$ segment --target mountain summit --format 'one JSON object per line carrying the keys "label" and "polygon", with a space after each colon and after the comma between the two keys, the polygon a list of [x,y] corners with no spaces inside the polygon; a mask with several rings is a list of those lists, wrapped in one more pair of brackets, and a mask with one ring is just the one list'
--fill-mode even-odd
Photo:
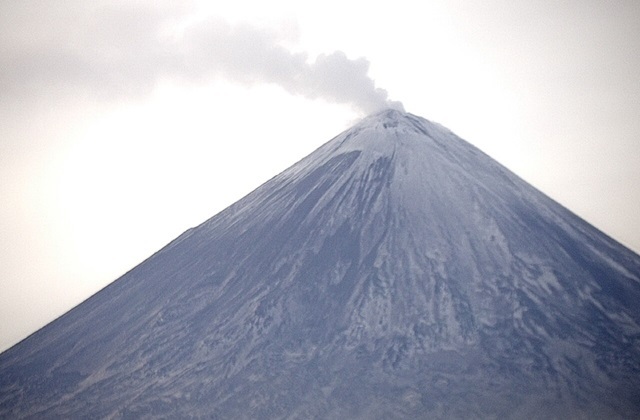
{"label": "mountain summit", "polygon": [[468,418],[639,417],[640,405],[640,257],[563,208],[447,129],[411,114],[390,110],[366,118],[202,225],[188,231],[134,269],[68,313],[0,355],[0,417],[341,418]]}

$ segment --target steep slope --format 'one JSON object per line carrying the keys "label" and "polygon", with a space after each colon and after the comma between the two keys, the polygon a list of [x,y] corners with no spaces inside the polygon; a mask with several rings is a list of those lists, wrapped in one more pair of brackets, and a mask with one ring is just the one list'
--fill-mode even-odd
{"label": "steep slope", "polygon": [[385,111],[362,121],[204,224],[188,231],[119,280],[0,356],[0,414],[4,417],[144,417],[294,418],[539,417],[640,417],[640,258],[528,185],[482,153],[437,124],[399,111]]}

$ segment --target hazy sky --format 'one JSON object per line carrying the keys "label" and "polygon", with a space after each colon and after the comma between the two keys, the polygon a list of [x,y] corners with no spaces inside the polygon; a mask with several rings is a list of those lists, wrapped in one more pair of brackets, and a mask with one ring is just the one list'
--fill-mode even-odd
{"label": "hazy sky", "polygon": [[380,2],[222,1],[4,1],[0,5],[0,349],[8,347],[124,273],[189,227],[196,226],[316,148],[366,114],[401,101],[407,111],[441,123],[625,245],[640,252],[640,1],[445,0]]}

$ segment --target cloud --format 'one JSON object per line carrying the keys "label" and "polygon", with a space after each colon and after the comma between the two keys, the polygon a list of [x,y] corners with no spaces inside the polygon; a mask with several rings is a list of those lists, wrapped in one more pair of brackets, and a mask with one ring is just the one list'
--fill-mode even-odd
{"label": "cloud", "polygon": [[0,78],[0,90],[5,94],[37,95],[56,90],[94,94],[103,99],[115,100],[149,93],[160,79],[167,78],[192,83],[204,83],[214,78],[222,78],[246,85],[258,83],[276,84],[292,94],[308,98],[349,105],[365,114],[389,107],[402,108],[400,103],[390,101],[386,91],[377,87],[369,74],[369,62],[364,58],[350,59],[344,52],[338,51],[310,59],[307,53],[293,51],[286,47],[287,33],[243,24],[232,25],[221,19],[197,20],[190,24],[184,24],[190,17],[187,10],[168,7],[143,7],[144,2],[126,8],[105,3],[98,6],[84,6],[74,10],[71,19],[60,11],[44,10],[36,14],[17,13],[11,33],[12,39],[0,45],[0,66],[4,69]]}

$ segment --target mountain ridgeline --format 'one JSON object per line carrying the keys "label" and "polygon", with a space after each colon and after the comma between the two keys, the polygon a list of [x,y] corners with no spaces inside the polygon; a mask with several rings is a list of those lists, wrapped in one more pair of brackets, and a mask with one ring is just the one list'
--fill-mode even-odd
{"label": "mountain ridgeline", "polygon": [[0,355],[0,417],[219,418],[632,418],[640,415],[640,257],[566,210],[447,129],[411,114],[389,110],[364,119],[213,218],[188,231],[102,291]]}

